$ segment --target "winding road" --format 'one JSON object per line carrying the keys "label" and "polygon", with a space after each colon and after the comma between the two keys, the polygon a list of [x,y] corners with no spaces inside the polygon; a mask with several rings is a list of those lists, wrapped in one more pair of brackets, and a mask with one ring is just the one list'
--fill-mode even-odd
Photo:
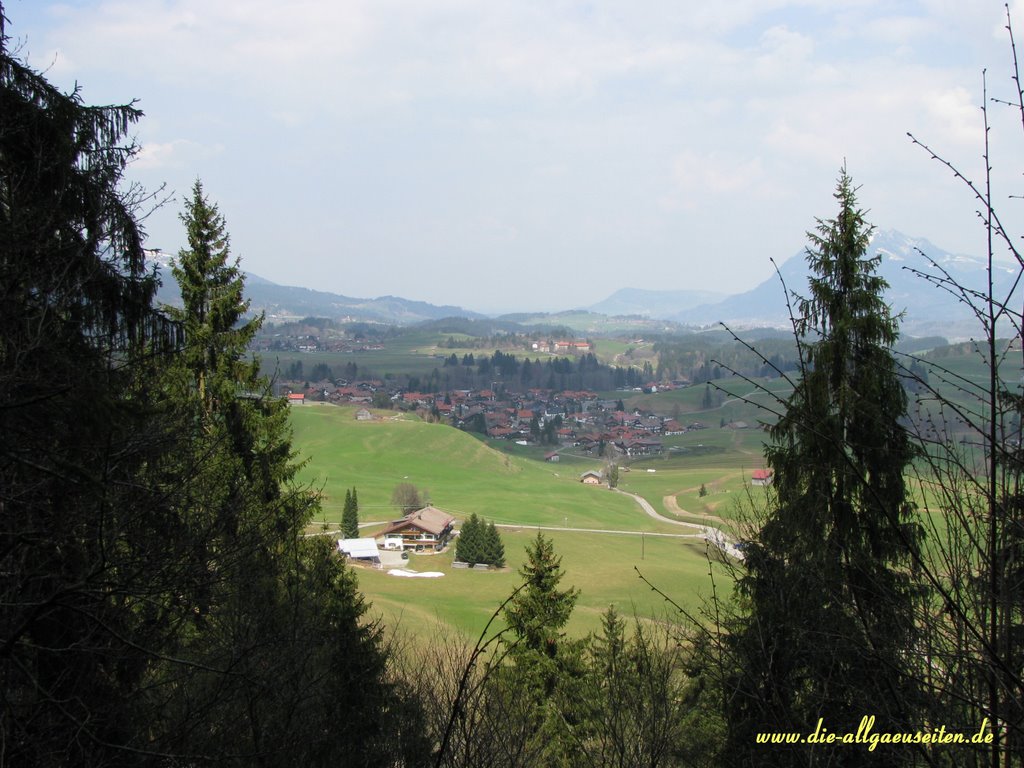
{"label": "winding road", "polygon": [[683,537],[703,539],[716,546],[726,554],[738,560],[744,560],[743,552],[736,546],[735,542],[731,541],[722,530],[711,526],[674,520],[666,517],[657,512],[649,502],[641,496],[616,489],[612,489],[617,492],[633,498],[650,517],[659,521],[673,525],[696,529],[697,533],[687,535]]}
{"label": "winding road", "polygon": [[[728,538],[724,532],[716,527],[670,519],[658,513],[648,501],[642,497],[616,488],[612,490],[623,495],[631,497],[644,511],[650,517],[661,522],[686,528],[693,529],[695,533],[677,534],[626,530],[549,526],[540,526],[525,524],[507,524],[497,523],[495,527],[505,529],[523,529],[591,533],[687,539],[702,539],[712,544],[728,555],[738,560],[744,560],[743,552]],[[341,530],[329,530],[304,534],[305,537],[324,536],[338,536]],[[359,523],[360,528],[380,525],[380,521]]]}

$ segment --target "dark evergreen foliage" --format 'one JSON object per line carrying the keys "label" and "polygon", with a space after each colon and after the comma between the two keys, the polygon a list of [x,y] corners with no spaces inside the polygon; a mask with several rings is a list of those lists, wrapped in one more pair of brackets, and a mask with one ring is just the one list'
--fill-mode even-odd
{"label": "dark evergreen foliage", "polygon": [[[891,353],[898,327],[881,295],[886,283],[874,273],[879,259],[866,256],[871,230],[856,203],[854,186],[843,170],[836,193],[840,211],[835,219],[819,222],[817,232],[809,235],[810,297],[799,302],[795,325],[804,367],[783,415],[772,429],[766,456],[775,473],[774,494],[765,523],[746,551],[745,572],[737,587],[751,611],[729,640],[739,668],[727,718],[732,727],[731,746],[738,762],[757,760],[758,764],[804,765],[811,756],[795,748],[768,758],[754,744],[754,732],[776,730],[813,732],[819,717],[827,716],[831,731],[854,732],[867,711],[878,716],[877,728],[894,732],[919,727],[918,698],[905,650],[915,646],[914,607],[919,596],[910,569],[919,544],[903,473],[915,453],[902,424],[907,400]],[[888,764],[894,753],[874,754],[815,746],[815,754],[835,765]]]}
{"label": "dark evergreen foliage", "polygon": [[401,756],[416,709],[387,679],[387,659],[377,626],[368,621],[354,578],[326,540],[301,535],[317,510],[316,496],[296,486],[285,404],[269,392],[245,349],[258,321],[246,322],[242,280],[230,256],[224,222],[196,184],[184,218],[190,240],[175,269],[186,303],[173,322],[152,307],[154,277],[145,273],[135,190],[120,190],[121,175],[135,148],[123,139],[140,114],[133,106],[89,107],[76,94],[63,95],[9,54],[0,21],[0,435],[0,649],[0,761],[7,765],[336,765],[341,755],[355,765],[390,765]]}
{"label": "dark evergreen foliage", "polygon": [[473,565],[482,561],[482,530],[483,525],[476,513],[472,513],[461,528],[456,543],[455,556],[456,560]]}
{"label": "dark evergreen foliage", "polygon": [[519,571],[527,585],[504,611],[506,622],[518,639],[519,647],[553,658],[557,655],[559,642],[564,635],[561,631],[567,622],[580,592],[573,588],[559,590],[558,586],[564,576],[561,566],[561,558],[555,554],[552,541],[538,532],[536,539],[526,548],[527,559]]}
{"label": "dark evergreen foliage", "polygon": [[482,550],[483,554],[483,561],[495,567],[500,568],[505,566],[505,558],[504,547],[497,529],[493,522],[488,522],[486,528]]}
{"label": "dark evergreen foliage", "polygon": [[136,150],[127,135],[142,114],[131,105],[102,107],[84,106],[78,92],[63,94],[11,56],[0,7],[0,518],[0,742],[5,765],[84,765],[126,761],[137,737],[127,716],[135,708],[146,667],[171,630],[147,616],[150,597],[165,578],[160,519],[164,502],[158,490],[139,486],[139,470],[159,453],[161,437],[147,424],[146,401],[138,396],[136,375],[149,353],[174,349],[178,338],[176,326],[151,307],[155,279],[145,272],[142,234],[136,219],[137,192],[119,186],[125,166]]}
{"label": "dark evergreen foliage", "polygon": [[346,496],[344,504],[341,525],[343,537],[349,539],[358,538],[359,534],[358,499],[356,489],[352,488],[350,491],[346,489]]}
{"label": "dark evergreen foliage", "polygon": [[455,556],[456,560],[474,565],[480,563],[502,568],[505,562],[504,549],[500,536],[493,522],[489,523],[483,520],[474,513],[463,524],[456,542],[456,549]]}

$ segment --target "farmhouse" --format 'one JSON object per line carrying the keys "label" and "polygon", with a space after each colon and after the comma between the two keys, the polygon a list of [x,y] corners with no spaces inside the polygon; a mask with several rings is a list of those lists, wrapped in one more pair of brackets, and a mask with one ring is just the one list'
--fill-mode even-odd
{"label": "farmhouse", "polygon": [[771,469],[758,469],[753,472],[751,482],[755,486],[767,486],[772,484],[774,474]]}
{"label": "farmhouse", "polygon": [[601,484],[601,473],[594,471],[587,471],[580,476],[580,480],[583,484],[596,485]]}
{"label": "farmhouse", "polygon": [[417,552],[441,550],[451,536],[454,518],[446,513],[432,506],[427,506],[390,523],[379,535],[383,537],[385,550],[412,550]]}
{"label": "farmhouse", "polygon": [[291,405],[303,405],[305,402],[305,393],[291,393],[287,395],[287,402]]}

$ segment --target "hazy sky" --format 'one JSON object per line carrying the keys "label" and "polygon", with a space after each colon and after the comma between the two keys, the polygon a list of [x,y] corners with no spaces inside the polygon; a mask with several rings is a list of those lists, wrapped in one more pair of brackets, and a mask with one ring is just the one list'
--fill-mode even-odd
{"label": "hazy sky", "polygon": [[[244,269],[275,281],[366,297],[389,294],[478,310],[565,309],[596,303],[621,287],[740,292],[771,275],[770,257],[783,260],[802,248],[816,217],[832,216],[834,182],[844,158],[874,224],[928,239],[949,251],[981,254],[985,241],[970,194],[905,135],[912,132],[981,180],[981,71],[987,67],[990,95],[1012,98],[1011,61],[1001,2],[953,0],[915,2],[747,0],[639,2],[528,0],[5,0],[12,46],[61,88],[80,83],[86,103],[121,103],[135,98],[146,114],[136,133],[142,150],[129,175],[152,190],[165,182],[178,197],[147,220],[150,246],[174,252],[182,245],[181,200],[197,176],[221,208]],[[1000,197],[1024,192],[1022,123],[1003,107],[993,107],[993,158]],[[1012,6],[1020,40],[1024,42],[1024,1]]]}

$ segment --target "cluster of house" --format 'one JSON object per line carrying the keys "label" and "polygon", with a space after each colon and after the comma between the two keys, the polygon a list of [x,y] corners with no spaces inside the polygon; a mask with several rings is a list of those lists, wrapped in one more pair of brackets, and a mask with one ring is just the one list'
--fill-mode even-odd
{"label": "cluster of house", "polygon": [[389,523],[373,538],[338,539],[337,550],[351,560],[380,567],[381,563],[381,550],[403,552],[437,552],[443,549],[454,534],[455,518],[434,506],[428,505]]}
{"label": "cluster of house", "polygon": [[533,342],[531,346],[532,351],[537,352],[547,352],[553,354],[575,353],[580,355],[588,353],[592,350],[592,343],[584,341],[558,340],[553,340],[544,342]]}
{"label": "cluster of house", "polygon": [[[559,445],[579,447],[586,453],[604,454],[607,449],[629,457],[656,455],[663,452],[662,438],[705,427],[699,422],[684,424],[673,418],[635,411],[631,413],[617,409],[621,401],[603,400],[594,392],[569,390],[557,391],[533,388],[523,392],[498,391],[493,389],[453,390],[440,394],[402,391],[388,392],[388,398],[398,408],[429,412],[459,428],[483,431],[490,437],[528,444],[537,439],[537,430],[558,419],[554,436]],[[311,399],[368,406],[385,385],[379,381],[360,381],[339,386],[323,383],[286,395],[290,403],[301,404]],[[370,411],[364,408],[357,412],[357,418],[371,419]],[[548,457],[556,461],[556,451]]]}

